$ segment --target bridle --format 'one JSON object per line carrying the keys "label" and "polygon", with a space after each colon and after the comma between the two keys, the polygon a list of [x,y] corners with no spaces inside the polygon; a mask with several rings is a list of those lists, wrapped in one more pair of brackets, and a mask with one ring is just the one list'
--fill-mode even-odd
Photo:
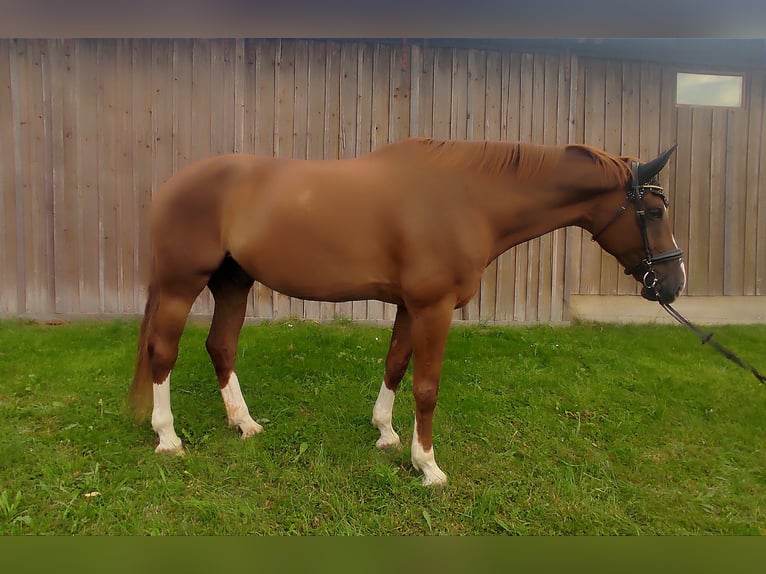
{"label": "bridle", "polygon": [[626,212],[629,204],[634,205],[637,223],[641,234],[645,253],[645,257],[639,262],[624,271],[625,275],[633,275],[637,273],[642,273],[641,283],[658,295],[656,288],[658,279],[653,266],[656,264],[674,260],[683,260],[683,250],[677,248],[654,255],[649,244],[644,197],[648,192],[660,198],[667,209],[669,204],[664,192],[664,188],[659,185],[656,176],[646,183],[640,183],[638,175],[639,162],[633,161],[631,165],[632,179],[630,187],[626,193],[626,201],[615,214],[597,233],[593,234],[591,240],[595,241]]}

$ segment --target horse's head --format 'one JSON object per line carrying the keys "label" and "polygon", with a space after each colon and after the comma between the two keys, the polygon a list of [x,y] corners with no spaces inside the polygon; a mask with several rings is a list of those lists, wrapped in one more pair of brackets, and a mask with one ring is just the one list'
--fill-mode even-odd
{"label": "horse's head", "polygon": [[675,300],[685,286],[686,274],[681,252],[673,236],[670,218],[667,211],[668,201],[657,177],[675,149],[675,145],[651,161],[645,164],[627,159],[631,167],[631,181],[620,192],[622,204],[615,212],[615,202],[605,197],[605,201],[593,214],[593,239],[616,258],[625,268],[625,273],[632,276],[643,285],[641,295],[648,300],[669,303]]}

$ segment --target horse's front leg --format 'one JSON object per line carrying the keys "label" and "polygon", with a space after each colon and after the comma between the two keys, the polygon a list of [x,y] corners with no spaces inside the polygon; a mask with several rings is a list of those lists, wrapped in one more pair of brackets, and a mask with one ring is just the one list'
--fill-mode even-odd
{"label": "horse's front leg", "polygon": [[376,443],[377,449],[401,449],[400,437],[392,427],[392,412],[395,394],[408,366],[412,352],[411,337],[411,323],[409,314],[405,306],[399,306],[397,310],[386,360],[384,378],[372,413],[372,423],[380,432],[380,437]]}
{"label": "horse's front leg", "polygon": [[433,414],[437,401],[443,357],[455,302],[453,298],[446,298],[437,304],[418,309],[410,309],[412,320],[411,330],[414,362],[413,389],[416,411],[411,453],[412,465],[424,473],[423,486],[447,484],[447,477],[435,461],[432,437],[432,426]]}

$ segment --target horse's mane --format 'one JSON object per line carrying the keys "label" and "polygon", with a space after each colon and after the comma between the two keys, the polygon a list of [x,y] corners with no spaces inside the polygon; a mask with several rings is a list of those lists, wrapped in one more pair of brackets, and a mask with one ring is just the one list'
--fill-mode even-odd
{"label": "horse's mane", "polygon": [[427,150],[433,157],[446,165],[469,168],[490,176],[499,176],[512,170],[517,179],[528,180],[549,175],[556,167],[567,148],[576,148],[591,158],[604,173],[604,177],[621,182],[630,180],[630,169],[624,160],[599,149],[584,145],[552,146],[516,142],[437,140],[429,138],[414,138],[408,141]]}

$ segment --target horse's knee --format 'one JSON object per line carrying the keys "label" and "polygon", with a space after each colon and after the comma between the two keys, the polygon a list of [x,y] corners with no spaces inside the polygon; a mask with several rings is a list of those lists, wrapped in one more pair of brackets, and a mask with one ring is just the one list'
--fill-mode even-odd
{"label": "horse's knee", "polygon": [[206,348],[215,369],[217,375],[227,375],[233,370],[234,364],[234,353],[227,345],[208,339],[206,342]]}
{"label": "horse's knee", "polygon": [[405,374],[409,363],[409,356],[405,357],[390,358],[387,362],[385,374],[389,388],[398,386]]}
{"label": "horse's knee", "polygon": [[154,335],[149,337],[147,348],[149,358],[152,370],[153,380],[158,383],[164,380],[172,369],[177,359],[178,353],[178,345]]}
{"label": "horse's knee", "polygon": [[437,404],[438,394],[438,383],[424,383],[413,385],[413,393],[416,405],[416,409],[421,412],[432,412]]}

